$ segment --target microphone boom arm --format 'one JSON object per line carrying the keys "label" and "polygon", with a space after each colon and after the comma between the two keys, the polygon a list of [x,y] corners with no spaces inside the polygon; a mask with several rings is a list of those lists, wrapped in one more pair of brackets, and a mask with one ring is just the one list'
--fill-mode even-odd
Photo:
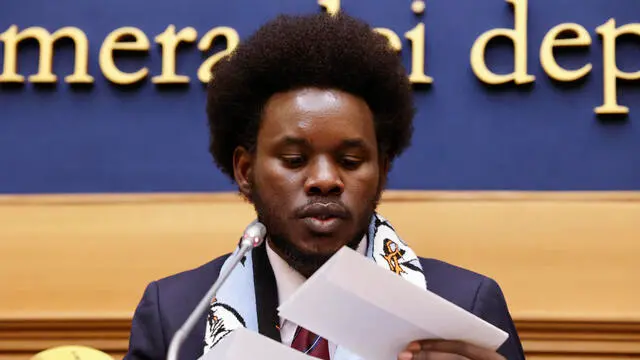
{"label": "microphone boom arm", "polygon": [[265,236],[266,230],[262,224],[255,222],[248,227],[242,240],[240,249],[225,270],[221,272],[218,278],[208,292],[202,299],[183,325],[177,330],[170,344],[168,351],[167,360],[177,360],[179,349],[189,333],[191,332],[195,325],[210,305],[211,300],[228,277],[248,251],[261,244]]}

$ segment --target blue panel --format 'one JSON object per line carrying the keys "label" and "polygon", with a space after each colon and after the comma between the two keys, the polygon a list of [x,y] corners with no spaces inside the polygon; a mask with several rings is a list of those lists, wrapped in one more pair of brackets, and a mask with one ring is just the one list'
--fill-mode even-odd
{"label": "blue panel", "polygon": [[[421,21],[426,24],[426,69],[435,81],[430,87],[416,88],[415,95],[419,109],[413,146],[395,163],[389,186],[394,189],[563,190],[640,190],[640,128],[636,122],[640,108],[640,81],[618,85],[618,103],[629,106],[632,113],[622,120],[598,119],[593,110],[603,102],[602,43],[595,29],[613,17],[619,25],[640,22],[640,0],[541,0],[529,1],[528,67],[536,79],[534,86],[490,88],[476,79],[469,64],[470,48],[478,36],[495,27],[513,27],[512,7],[502,0],[428,0],[425,15],[417,16],[410,11],[410,0],[342,1],[342,8],[376,26],[390,28],[401,36]],[[32,0],[0,4],[0,33],[16,24],[20,29],[39,25],[52,32],[64,26],[77,26],[87,34],[90,44],[89,72],[97,79],[92,87],[72,88],[61,79],[72,71],[73,47],[66,41],[55,47],[54,72],[60,77],[57,86],[1,86],[0,91],[0,193],[133,192],[174,191],[233,191],[233,184],[216,169],[208,153],[204,87],[197,80],[196,71],[206,57],[192,44],[179,49],[178,73],[192,77],[190,86],[161,88],[151,83],[150,77],[161,72],[161,51],[152,39],[174,23],[178,29],[192,25],[200,36],[215,26],[233,26],[243,39],[266,20],[281,12],[292,13],[316,12],[321,10],[314,0],[284,0],[274,1],[234,0],[130,1]],[[574,69],[591,62],[594,68],[585,81],[572,85],[553,83],[544,72],[539,62],[539,47],[544,36],[555,24],[577,22],[588,30],[594,41],[589,49],[559,53],[559,64]],[[134,26],[146,33],[153,45],[148,55],[117,57],[119,68],[132,71],[146,65],[152,74],[138,87],[125,87],[109,84],[100,72],[98,56],[103,39],[110,32],[123,26]],[[619,40],[617,55],[619,68],[631,72],[640,70],[640,36]],[[492,42],[486,60],[494,72],[505,73],[512,71],[513,55],[509,43]],[[20,47],[19,72],[25,76],[37,72],[38,49],[32,42]],[[406,65],[410,65],[410,45],[404,38],[403,53]]]}

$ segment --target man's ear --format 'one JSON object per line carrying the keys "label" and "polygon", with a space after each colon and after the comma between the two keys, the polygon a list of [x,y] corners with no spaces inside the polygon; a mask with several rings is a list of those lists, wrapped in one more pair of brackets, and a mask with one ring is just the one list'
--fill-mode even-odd
{"label": "man's ear", "polygon": [[238,185],[241,194],[248,199],[251,199],[251,192],[252,188],[251,179],[253,168],[253,155],[248,150],[243,147],[238,147],[234,150],[233,159],[233,167],[235,180]]}

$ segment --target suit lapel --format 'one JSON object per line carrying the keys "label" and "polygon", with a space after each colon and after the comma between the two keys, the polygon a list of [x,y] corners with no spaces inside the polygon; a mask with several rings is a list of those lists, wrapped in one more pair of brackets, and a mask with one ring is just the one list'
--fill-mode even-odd
{"label": "suit lapel", "polygon": [[182,353],[178,358],[191,359],[196,359],[200,358],[203,354],[205,343],[204,343],[206,319],[207,319],[206,313],[201,319],[201,320],[197,322],[190,336],[186,338],[183,346]]}
{"label": "suit lapel", "polygon": [[258,318],[259,333],[281,343],[279,327],[279,318],[277,312],[277,308],[279,303],[276,280],[266,252],[266,240],[262,245],[252,250],[254,285],[255,289],[256,307]]}
{"label": "suit lapel", "polygon": [[[200,320],[195,325],[191,333],[187,337],[184,342],[179,359],[197,359],[203,356],[205,344],[206,320],[207,322],[208,311],[205,311]],[[202,276],[207,279],[217,279],[224,263],[229,256],[229,254],[220,259],[211,273],[206,273]],[[202,281],[203,287],[200,295],[193,299],[194,304],[189,309],[195,308],[197,303],[200,299],[209,289],[210,284],[206,281]],[[181,321],[185,321],[187,314],[185,314],[185,318]]]}

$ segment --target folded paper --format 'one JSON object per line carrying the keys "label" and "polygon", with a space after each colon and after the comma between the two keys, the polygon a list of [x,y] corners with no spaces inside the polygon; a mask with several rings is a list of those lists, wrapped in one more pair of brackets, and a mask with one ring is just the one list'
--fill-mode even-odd
{"label": "folded paper", "polygon": [[459,340],[495,350],[508,339],[508,333],[433,293],[420,288],[402,279],[394,273],[383,269],[370,260],[345,246],[328,261],[285,302],[278,309],[280,316],[308,329],[368,360],[394,360],[410,341],[421,339],[436,339]]}

